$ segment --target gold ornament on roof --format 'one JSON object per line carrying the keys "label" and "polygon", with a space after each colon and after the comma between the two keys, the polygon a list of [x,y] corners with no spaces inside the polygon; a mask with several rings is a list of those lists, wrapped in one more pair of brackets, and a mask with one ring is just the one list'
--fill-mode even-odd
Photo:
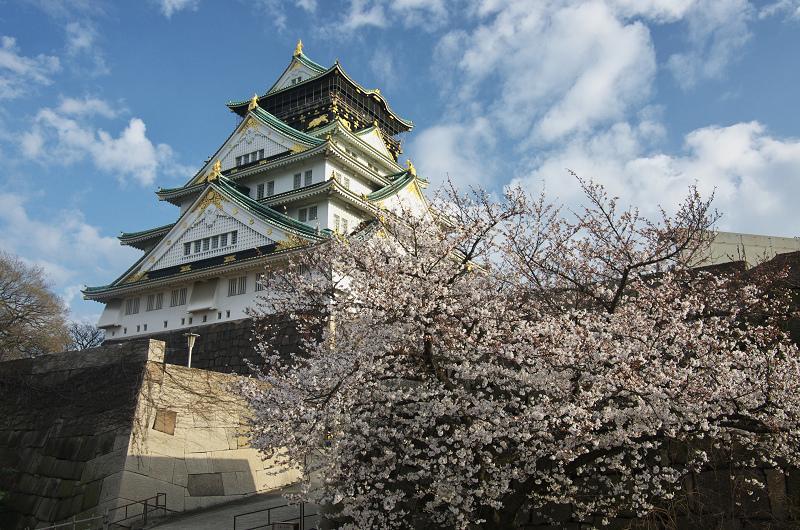
{"label": "gold ornament on roof", "polygon": [[206,179],[209,182],[217,180],[221,174],[221,162],[218,158],[213,165],[211,170]]}
{"label": "gold ornament on roof", "polygon": [[302,40],[298,39],[293,55],[296,57],[302,54],[303,52],[303,47]]}
{"label": "gold ornament on roof", "polygon": [[201,214],[208,206],[213,204],[217,209],[221,209],[221,203],[222,199],[221,195],[212,189],[201,201],[198,207]]}
{"label": "gold ornament on roof", "polygon": [[413,164],[410,159],[407,159],[406,164],[407,170],[412,176],[416,177],[417,175],[416,170]]}
{"label": "gold ornament on roof", "polygon": [[248,111],[251,111],[258,107],[258,98],[257,94],[254,93],[253,97],[252,97],[248,106]]}

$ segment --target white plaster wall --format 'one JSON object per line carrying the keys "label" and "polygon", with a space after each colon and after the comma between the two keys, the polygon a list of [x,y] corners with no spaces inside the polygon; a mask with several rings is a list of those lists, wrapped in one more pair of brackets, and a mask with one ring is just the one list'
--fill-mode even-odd
{"label": "white plaster wall", "polygon": [[361,176],[357,176],[349,169],[343,166],[330,161],[326,162],[326,174],[329,178],[334,171],[350,178],[350,190],[357,195],[364,195],[369,194],[379,189],[379,186],[362,178]]}
{"label": "white plaster wall", "polygon": [[250,188],[250,196],[255,199],[257,196],[257,187],[259,183],[265,183],[265,195],[266,193],[266,182],[271,181],[275,182],[275,195],[293,190],[294,174],[301,173],[301,187],[303,184],[306,170],[312,170],[312,184],[316,184],[324,181],[327,177],[325,171],[325,164],[322,155],[313,159],[308,160],[303,163],[294,164],[290,166],[278,168],[269,172],[242,179],[237,182]]}
{"label": "white plaster wall", "polygon": [[[216,294],[217,309],[189,314],[187,310],[194,282],[189,282],[181,286],[187,288],[187,305],[170,307],[171,290],[180,286],[156,290],[144,291],[140,296],[140,312],[132,315],[124,315],[124,301],[121,313],[118,318],[119,326],[107,328],[107,338],[116,339],[150,335],[154,333],[187,328],[194,328],[198,326],[247,318],[246,309],[255,305],[256,298],[263,293],[255,291],[256,276],[264,271],[260,268],[232,273],[219,277]],[[247,275],[247,290],[245,294],[228,297],[228,279]],[[147,295],[162,292],[164,305],[160,310],[146,311]],[[113,307],[104,311],[114,311]],[[105,319],[105,313],[100,319]],[[167,326],[163,326],[166,320]]]}

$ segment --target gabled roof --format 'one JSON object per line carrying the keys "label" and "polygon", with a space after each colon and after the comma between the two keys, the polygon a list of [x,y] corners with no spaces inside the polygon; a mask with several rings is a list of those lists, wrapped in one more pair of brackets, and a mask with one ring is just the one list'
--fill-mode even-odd
{"label": "gabled roof", "polygon": [[367,142],[361,137],[375,129],[380,130],[378,127],[373,126],[353,132],[348,127],[344,126],[340,120],[336,119],[330,123],[318,128],[312,130],[309,134],[318,137],[325,138],[328,134],[335,135],[341,135],[345,137],[353,143],[359,146],[366,152],[371,154],[378,160],[380,160],[389,167],[397,168],[401,167],[395,160],[383,153]]}
{"label": "gabled roof", "polygon": [[366,199],[373,202],[383,200],[398,193],[415,180],[418,177],[409,170],[405,170],[405,171],[386,177],[392,180],[392,183],[366,196]]}
{"label": "gabled roof", "polygon": [[272,93],[275,89],[277,85],[287,72],[294,68],[295,64],[299,63],[305,66],[315,73],[315,77],[326,72],[327,69],[323,66],[315,62],[309,58],[301,51],[299,54],[294,54],[292,59],[285,69],[277,79],[270,89],[267,90],[266,94]]}
{"label": "gabled roof", "polygon": [[[166,233],[168,233],[186,217],[192,214],[204,195],[215,192],[251,215],[258,218],[267,224],[277,228],[285,233],[297,236],[303,239],[313,241],[320,241],[330,236],[331,232],[327,229],[320,231],[260,203],[240,191],[235,184],[223,176],[219,176],[216,180],[206,183],[204,191],[197,198],[192,207],[188,208]],[[146,253],[124,273],[109,285],[97,287],[88,287],[82,291],[87,298],[95,297],[128,283],[138,283],[137,273],[147,257],[152,254],[152,251]],[[148,270],[145,279],[152,275],[159,277],[164,276],[155,270]],[[176,274],[181,268],[176,266],[169,269],[176,269]],[[237,255],[243,251],[237,251]]]}
{"label": "gabled roof", "polygon": [[[316,147],[323,144],[325,141],[296,129],[288,125],[267,111],[259,107],[250,110],[244,118],[214,153],[184,187],[187,187],[201,182],[204,175],[208,172],[210,167],[218,158],[222,150],[237,133],[249,126],[249,120],[253,119],[257,122],[265,125],[285,135],[298,145],[304,148]],[[296,151],[288,149],[283,156],[287,156]]]}

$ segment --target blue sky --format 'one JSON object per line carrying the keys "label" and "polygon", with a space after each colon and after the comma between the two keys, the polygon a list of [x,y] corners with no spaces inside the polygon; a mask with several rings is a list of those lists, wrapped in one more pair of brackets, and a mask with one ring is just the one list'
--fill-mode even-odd
{"label": "blue sky", "polygon": [[76,318],[93,319],[101,305],[80,300],[80,287],[109,283],[135,259],[139,251],[119,246],[115,235],[174,221],[178,209],[155,199],[155,189],[182,184],[228,135],[237,122],[223,103],[265,91],[288,64],[297,39],[302,37],[307,55],[325,66],[337,59],[365,87],[379,87],[400,116],[414,120],[416,128],[404,138],[405,153],[435,185],[448,177],[462,185],[477,185],[494,191],[514,182],[572,204],[579,196],[566,168],[600,181],[614,193],[652,213],[658,204],[675,204],[695,181],[706,194],[716,189],[716,204],[723,214],[721,229],[788,236],[799,235],[796,208],[800,190],[800,58],[800,0],[597,0],[585,2],[562,0],[153,0],[111,3],[93,0],[0,1],[0,247],[44,268]]}

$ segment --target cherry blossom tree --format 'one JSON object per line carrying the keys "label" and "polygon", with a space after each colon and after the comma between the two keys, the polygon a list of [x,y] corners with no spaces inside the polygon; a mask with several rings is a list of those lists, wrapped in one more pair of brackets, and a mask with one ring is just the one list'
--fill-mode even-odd
{"label": "cherry blossom tree", "polygon": [[[672,214],[662,211],[659,221],[648,220],[635,209],[624,209],[597,184],[581,181],[587,205],[575,213],[514,188],[496,202],[483,192],[464,195],[451,191],[427,214],[386,213],[353,234],[296,251],[284,271],[268,274],[266,294],[259,309],[259,346],[267,362],[254,383],[243,386],[253,409],[252,442],[268,456],[303,472],[303,500],[329,505],[332,518],[347,528],[515,528],[526,513],[566,507],[573,517],[612,517],[622,511],[645,515],[680,492],[683,477],[705,465],[714,448],[735,448],[743,465],[795,466],[800,442],[800,355],[780,326],[790,312],[788,301],[759,277],[713,273],[690,267],[716,216],[694,188]],[[289,314],[304,340],[296,353],[280,356],[275,349],[269,313]],[[673,447],[682,447],[684,459],[667,458]]]}

